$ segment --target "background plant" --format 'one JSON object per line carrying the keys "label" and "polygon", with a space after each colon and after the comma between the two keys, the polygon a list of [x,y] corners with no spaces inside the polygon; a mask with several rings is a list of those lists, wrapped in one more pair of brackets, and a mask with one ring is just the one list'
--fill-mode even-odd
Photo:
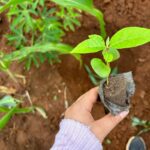
{"label": "background plant", "polygon": [[7,124],[13,115],[17,114],[21,114],[32,113],[30,112],[34,113],[36,111],[42,115],[42,117],[46,119],[47,117],[46,113],[45,112],[41,107],[33,106],[21,108],[20,105],[20,104],[24,102],[22,101],[17,99],[12,97],[12,96],[7,95],[5,96],[1,99],[0,100],[0,113],[1,113],[5,114],[1,117],[3,118],[0,118],[0,129],[3,129]]}
{"label": "background plant", "polygon": [[148,29],[140,27],[127,27],[125,28],[124,28],[115,33],[111,38],[112,39],[107,38],[106,43],[104,40],[100,35],[91,35],[90,34],[89,39],[85,40],[77,45],[73,50],[71,53],[84,54],[91,53],[95,53],[101,51],[103,56],[104,61],[101,59],[97,58],[93,58],[91,61],[91,65],[96,74],[102,78],[107,78],[107,82],[108,84],[108,79],[111,72],[111,68],[110,63],[120,58],[120,54],[118,50],[119,49],[130,48],[142,45],[149,42],[150,40],[150,29]]}
{"label": "background plant", "polygon": [[[47,60],[51,63],[57,61],[59,61],[58,56],[58,55],[63,53],[64,48],[66,48],[66,50],[65,51],[69,53],[71,46],[67,46],[66,44],[61,43],[62,39],[62,38],[65,34],[65,29],[66,31],[71,30],[75,31],[75,25],[79,26],[81,24],[80,23],[77,18],[81,15],[76,11],[75,11],[71,8],[65,8],[61,6],[59,7],[48,8],[45,4],[45,0],[26,0],[22,1],[18,0],[14,0],[6,1],[8,0],[3,0],[1,3],[6,4],[1,7],[0,8],[0,12],[5,11],[3,10],[8,9],[7,15],[10,23],[10,27],[11,33],[7,34],[6,36],[8,40],[10,45],[14,46],[17,50],[21,50],[20,56],[21,54],[22,56],[21,57],[27,60],[26,65],[26,69],[30,69],[32,62],[38,67],[39,67],[39,62],[42,63],[46,60]],[[24,57],[25,52],[22,51],[29,51],[30,48],[32,52],[33,53],[27,53],[31,55],[26,55],[26,58]],[[10,55],[15,55],[20,52],[18,52],[18,51]],[[59,44],[59,51],[57,44]],[[62,50],[60,46],[60,44],[63,48]],[[44,46],[44,50],[38,48],[43,48]],[[56,48],[54,47],[56,44]],[[9,61],[11,61],[10,58]]]}
{"label": "background plant", "polygon": [[141,131],[138,132],[138,135],[141,135],[142,133],[149,132],[150,130],[150,121],[146,120],[143,120],[137,117],[133,117],[132,120],[132,125],[133,127],[137,126],[135,127],[139,127],[143,128],[139,130]]}
{"label": "background plant", "polygon": [[106,37],[105,24],[103,14],[102,12],[94,7],[93,0],[51,0],[54,2],[66,8],[71,8],[69,7],[77,9],[84,11],[89,14],[90,14],[96,18],[99,22],[100,26],[101,35],[104,39]]}

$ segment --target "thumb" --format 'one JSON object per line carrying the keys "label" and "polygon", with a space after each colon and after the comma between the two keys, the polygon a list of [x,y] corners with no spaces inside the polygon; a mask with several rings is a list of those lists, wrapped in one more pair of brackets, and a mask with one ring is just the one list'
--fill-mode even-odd
{"label": "thumb", "polygon": [[114,116],[110,114],[107,115],[100,119],[96,121],[91,125],[91,129],[92,131],[96,136],[96,137],[100,138],[99,139],[101,143],[104,139],[117,124],[119,124],[119,122],[123,120],[128,114],[129,112],[127,111],[125,111],[116,116]]}

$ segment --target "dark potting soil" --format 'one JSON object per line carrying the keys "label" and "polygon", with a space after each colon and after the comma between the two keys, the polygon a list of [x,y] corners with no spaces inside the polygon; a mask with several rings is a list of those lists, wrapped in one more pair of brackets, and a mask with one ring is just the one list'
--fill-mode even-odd
{"label": "dark potting soil", "polygon": [[104,95],[105,99],[111,102],[121,106],[126,106],[127,102],[126,100],[127,98],[127,93],[126,95],[127,91],[126,93],[127,87],[126,89],[127,85],[127,81],[126,81],[123,76],[118,76],[114,77],[110,77],[109,80],[108,86],[106,82],[104,85]]}

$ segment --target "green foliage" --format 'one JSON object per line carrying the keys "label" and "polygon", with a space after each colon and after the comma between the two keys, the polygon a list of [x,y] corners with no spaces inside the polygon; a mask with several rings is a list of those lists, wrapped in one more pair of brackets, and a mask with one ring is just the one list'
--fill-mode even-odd
{"label": "green foliage", "polygon": [[149,132],[150,130],[150,121],[146,120],[143,120],[137,117],[132,117],[132,126],[135,126],[133,127],[138,126],[143,128],[141,129],[140,130],[137,135],[139,136],[140,135],[143,133]]}
{"label": "green foliage", "polygon": [[4,114],[2,118],[0,120],[0,129],[3,129],[9,121],[13,115],[18,114],[23,114],[32,112],[37,111],[43,118],[47,119],[47,116],[44,110],[45,109],[43,109],[40,107],[34,106],[21,108],[20,109],[19,104],[23,102],[19,100],[15,98],[14,98],[11,96],[4,96],[0,101],[0,113],[3,113]]}
{"label": "green foliage", "polygon": [[105,61],[109,63],[114,61],[118,59],[119,59],[120,55],[117,49],[111,48],[110,47],[108,51],[103,51],[102,53]]}
{"label": "green foliage", "polygon": [[62,21],[63,25],[63,28],[67,31],[71,30],[74,31],[75,31],[75,29],[74,25],[79,26],[80,26],[80,22],[75,18],[79,18],[80,16],[81,15],[77,12],[73,11],[73,9],[72,8],[68,8],[60,7],[60,11],[56,12],[57,17],[60,17]]}
{"label": "green foliage", "polygon": [[1,13],[7,9],[12,6],[14,6],[26,1],[32,1],[30,0],[12,0],[6,1],[8,0],[2,0],[3,3],[7,3],[6,4],[0,7],[0,13]]}
{"label": "green foliage", "polygon": [[0,112],[2,113],[6,113],[0,120],[0,129],[4,128],[11,118],[15,113],[27,113],[33,111],[33,109],[29,108],[18,108],[18,104],[22,101],[20,101],[10,96],[7,96],[3,97],[0,101]]}
{"label": "green foliage", "polygon": [[9,54],[4,55],[1,60],[4,62],[14,61],[18,60],[22,60],[24,59],[31,54],[36,53],[40,53],[53,52],[57,52],[61,54],[65,54],[69,53],[72,49],[72,47],[68,45],[61,43],[55,43],[57,44],[51,43],[47,43],[43,44],[38,45],[40,44],[38,44],[31,47],[24,47],[21,49],[17,51],[15,51]]}
{"label": "green foliage", "polygon": [[93,85],[98,86],[100,81],[100,77],[93,73],[87,64],[86,66],[85,64],[85,68],[91,81],[93,84]]}
{"label": "green foliage", "polygon": [[[40,65],[38,61],[37,62],[35,58],[37,56],[41,59],[39,60],[42,64],[45,60],[45,57],[42,56],[46,55],[46,57],[52,57],[48,60],[53,60],[54,58],[55,62],[58,55],[59,54],[68,54],[73,48],[71,46],[61,43],[47,43],[38,45],[40,44],[38,44],[30,47],[24,47],[19,50],[15,51],[11,52],[13,53],[3,55],[3,57],[1,57],[0,64],[0,68],[4,71],[8,73],[8,69],[10,66],[11,62],[16,61],[22,61],[27,59],[26,67],[29,71],[32,61],[36,61],[34,63],[38,66],[37,67]],[[80,58],[76,53],[75,55],[73,54],[77,59],[81,59]],[[55,59],[54,54],[54,53],[57,54]],[[51,55],[48,55],[49,54]]]}
{"label": "green foliage", "polygon": [[0,120],[0,129],[4,128],[13,115],[15,110],[15,106],[14,108],[11,108],[6,115],[3,116]]}
{"label": "green foliage", "polygon": [[90,34],[89,39],[85,40],[77,45],[72,51],[71,53],[76,53],[81,54],[92,53],[102,51],[104,62],[101,59],[95,58],[91,60],[91,65],[93,69],[97,75],[103,78],[108,78],[111,72],[111,70],[110,63],[118,59],[119,59],[120,55],[119,51],[117,49],[125,48],[129,48],[134,47],[150,42],[150,29],[143,28],[137,27],[127,27],[120,30],[113,35],[111,39],[107,38],[105,44],[103,38],[98,35],[91,35]]}
{"label": "green foliage", "polygon": [[[8,0],[3,0],[4,6],[0,7],[2,12],[3,10],[8,9],[7,15],[10,22],[10,27],[11,33],[7,34],[6,37],[8,40],[10,45],[14,46],[17,50],[11,54],[6,56],[7,57],[9,56],[9,65],[12,60],[10,58],[17,56],[16,60],[20,60],[21,58],[26,59],[26,68],[29,70],[32,63],[37,67],[46,60],[50,63],[52,63],[59,60],[58,56],[66,51],[66,53],[70,53],[67,51],[71,50],[69,45],[61,44],[62,38],[65,34],[64,30],[65,31],[71,30],[74,31],[76,26],[80,26],[80,22],[78,21],[78,17],[80,17],[80,14],[71,8],[65,8],[61,6],[56,8],[55,7],[48,9],[45,4],[45,0],[26,0],[22,1],[18,0],[14,0],[6,1]],[[80,59],[79,55],[73,55],[78,59]],[[57,45],[59,45],[59,53],[58,49]],[[6,64],[6,61],[1,62]],[[7,68],[8,70],[8,65]]]}
{"label": "green foliage", "polygon": [[101,36],[97,35],[91,35],[88,37],[90,38],[82,42],[75,47],[71,53],[78,53],[82,54],[87,53],[94,53],[104,49],[105,48],[105,44],[103,38]]}
{"label": "green foliage", "polygon": [[132,120],[132,126],[143,126],[145,128],[150,127],[150,121],[144,120],[142,120],[137,117],[133,117]]}
{"label": "green foliage", "polygon": [[104,78],[108,77],[111,71],[110,67],[106,65],[105,66],[105,62],[104,64],[103,61],[101,59],[97,58],[93,58],[91,61],[91,65],[93,69],[96,73],[98,75],[103,78]]}
{"label": "green foliage", "polygon": [[15,107],[17,105],[17,101],[19,101],[10,96],[5,96],[4,98],[0,100],[0,107]]}
{"label": "green foliage", "polygon": [[70,0],[72,1],[68,0],[51,0],[54,2],[64,7],[69,8],[71,7],[77,9],[82,10],[94,16],[99,21],[101,33],[102,37],[104,38],[106,37],[105,24],[103,17],[103,13],[99,10],[94,7],[93,0]]}
{"label": "green foliage", "polygon": [[144,44],[150,41],[150,29],[148,29],[140,27],[126,27],[128,28],[124,28],[120,30],[115,34],[112,37],[110,41],[110,47],[112,47],[118,49],[129,48],[139,46]]}

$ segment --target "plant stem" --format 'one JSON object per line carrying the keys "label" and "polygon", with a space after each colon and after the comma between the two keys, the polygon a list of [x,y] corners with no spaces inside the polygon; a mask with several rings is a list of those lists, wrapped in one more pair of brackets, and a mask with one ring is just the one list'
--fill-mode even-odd
{"label": "plant stem", "polygon": [[109,77],[107,77],[107,81],[106,82],[108,86],[109,83]]}
{"label": "plant stem", "polygon": [[[109,83],[109,75],[107,78],[107,86]],[[110,69],[110,64],[111,63],[107,62],[107,65]]]}

